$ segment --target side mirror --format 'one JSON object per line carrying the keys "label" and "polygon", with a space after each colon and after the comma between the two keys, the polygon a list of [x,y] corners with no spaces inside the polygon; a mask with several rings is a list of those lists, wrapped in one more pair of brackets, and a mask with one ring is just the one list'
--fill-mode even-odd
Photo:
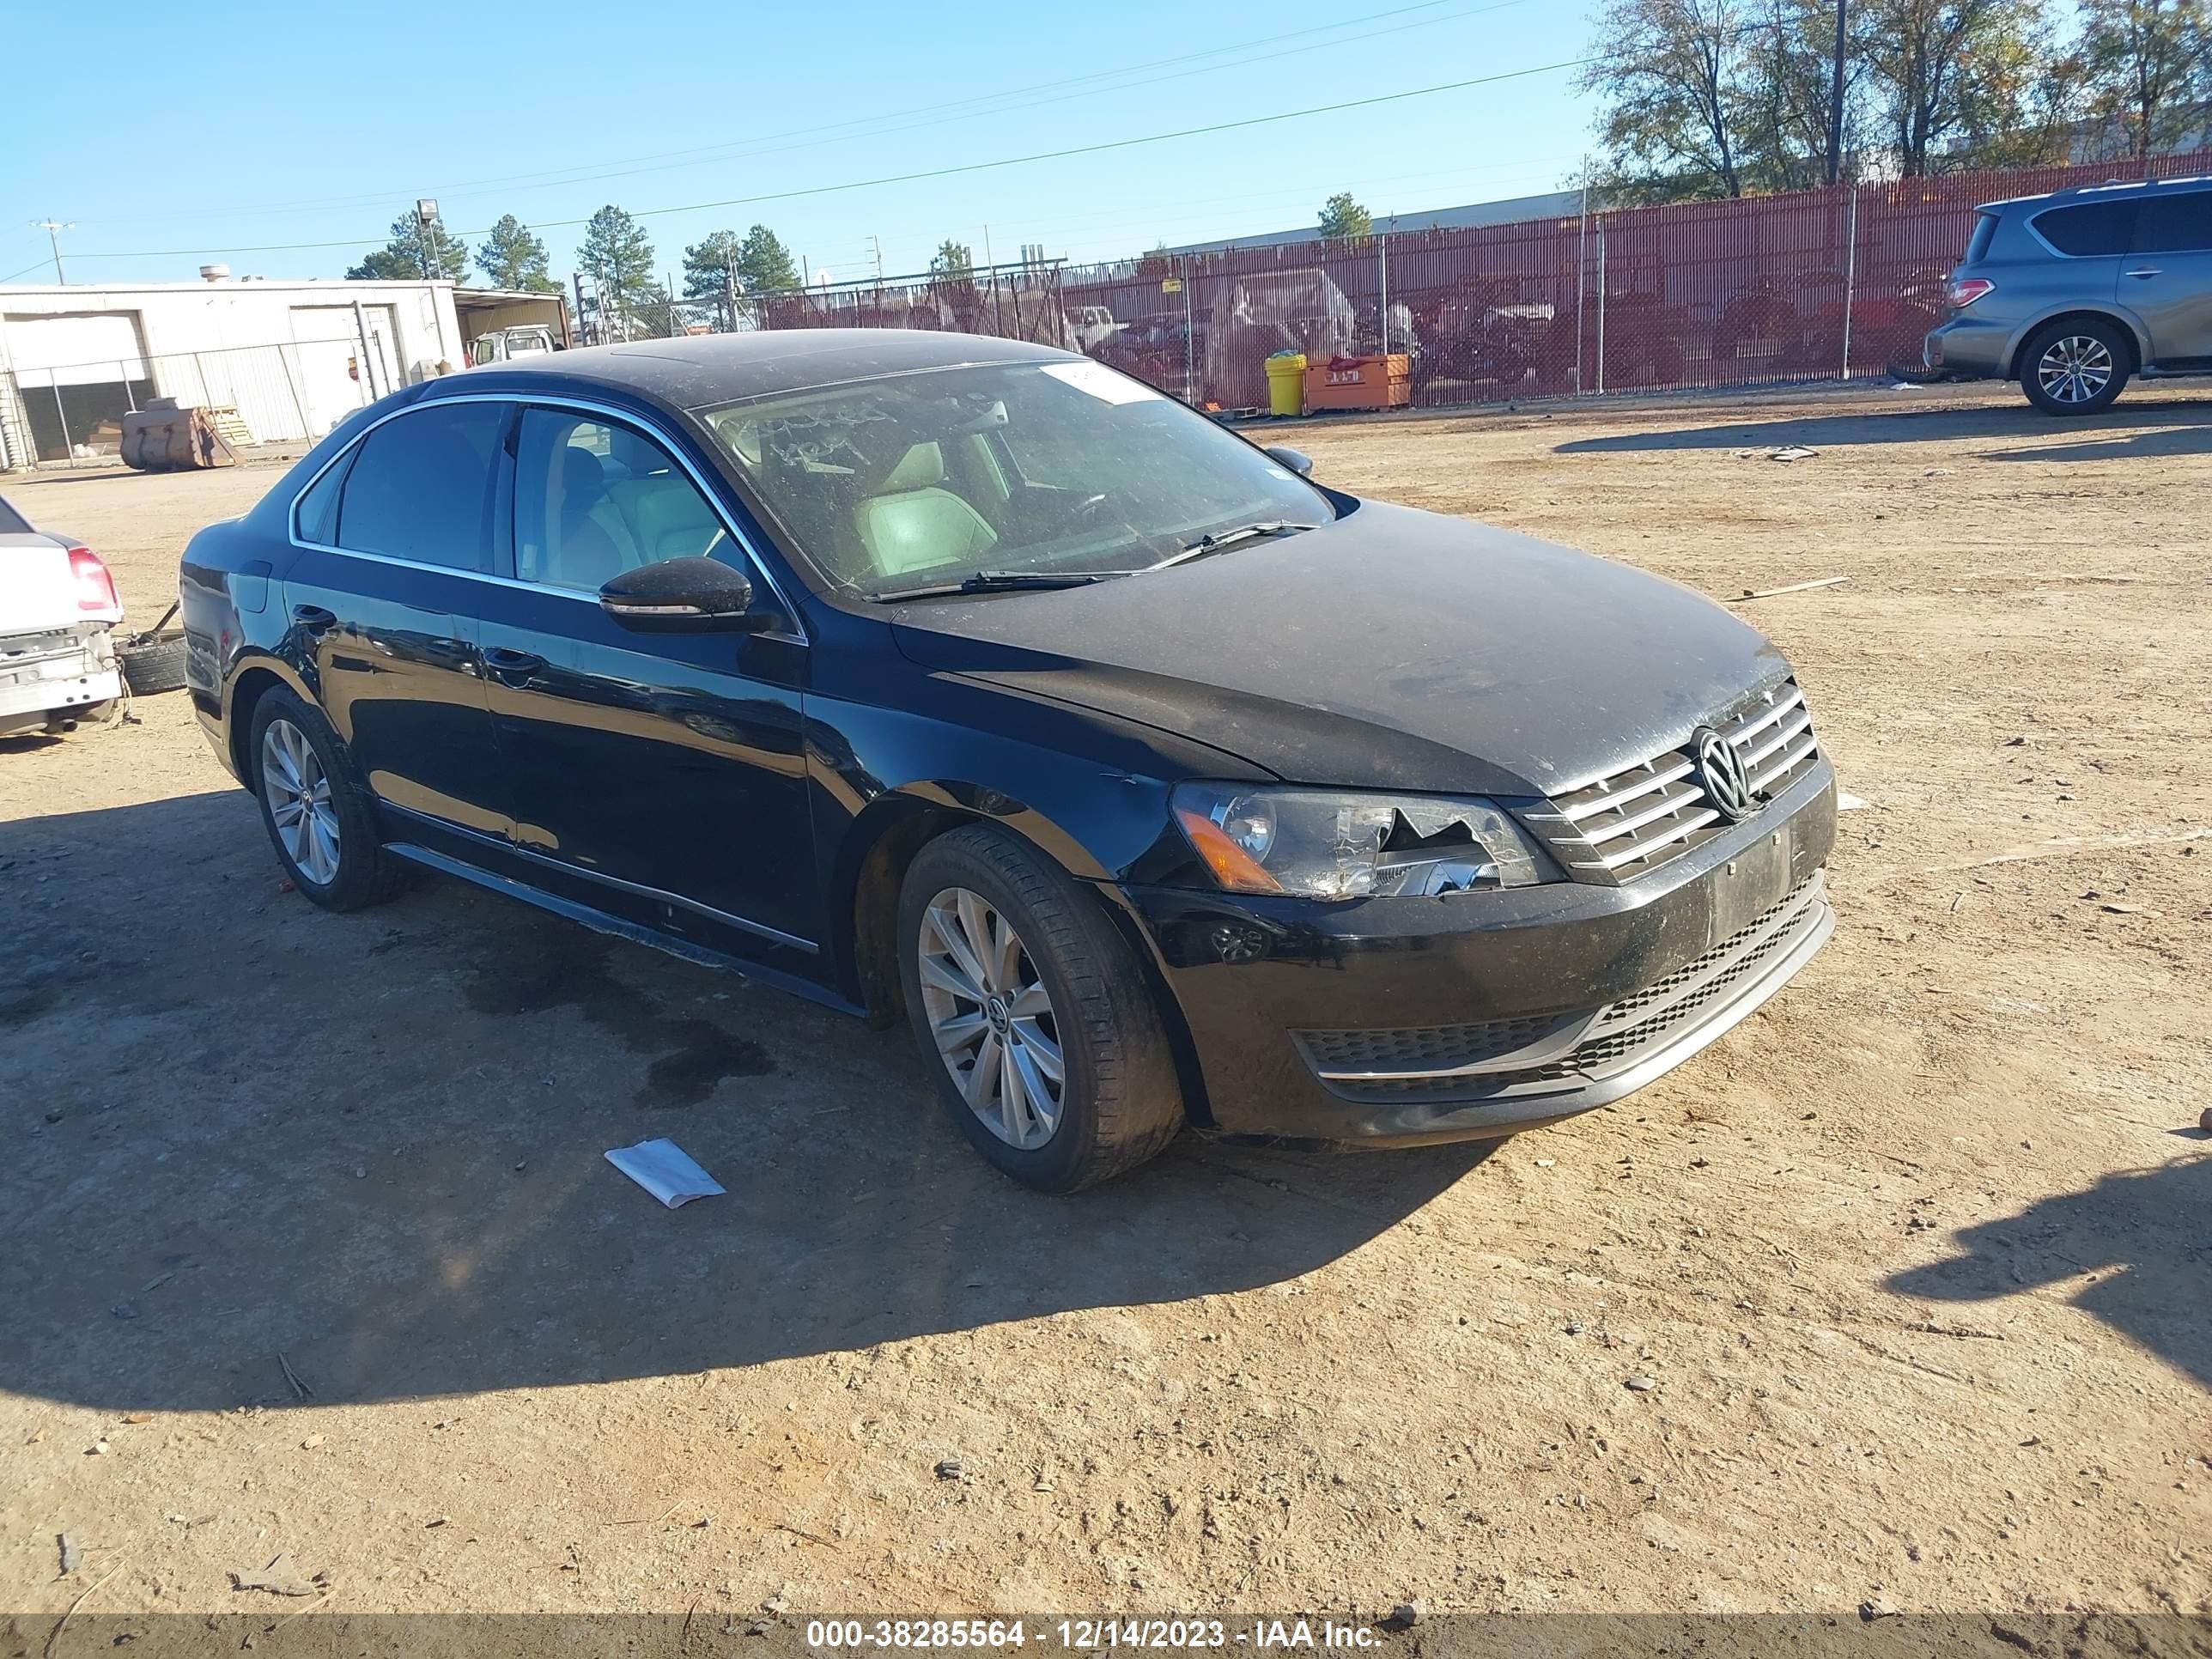
{"label": "side mirror", "polygon": [[753,586],[744,573],[716,560],[700,556],[665,560],[619,574],[599,589],[600,607],[624,627],[636,631],[675,633],[760,632],[778,625],[778,619],[771,614],[751,612]]}
{"label": "side mirror", "polygon": [[1310,459],[1300,451],[1285,446],[1268,446],[1264,453],[1279,464],[1300,477],[1310,477],[1313,465]]}

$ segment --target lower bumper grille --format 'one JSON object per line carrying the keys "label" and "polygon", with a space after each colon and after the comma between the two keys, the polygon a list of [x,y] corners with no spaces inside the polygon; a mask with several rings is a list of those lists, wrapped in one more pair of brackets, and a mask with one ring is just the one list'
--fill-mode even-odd
{"label": "lower bumper grille", "polygon": [[1814,948],[1829,920],[1822,876],[1817,872],[1760,916],[1689,963],[1595,1011],[1556,1017],[1402,1030],[1297,1032],[1293,1037],[1322,1084],[1344,1098],[1376,1103],[1426,1100],[1475,1100],[1595,1090],[1679,1046],[1686,1059],[1708,1030],[1716,1036],[1780,987],[1769,977],[1784,960]]}

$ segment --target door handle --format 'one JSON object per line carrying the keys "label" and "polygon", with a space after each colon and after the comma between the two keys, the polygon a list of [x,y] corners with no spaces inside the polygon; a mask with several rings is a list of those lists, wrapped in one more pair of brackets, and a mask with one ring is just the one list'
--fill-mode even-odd
{"label": "door handle", "polygon": [[2129,276],[2142,279],[2148,278],[2163,273],[2161,268],[2151,267],[2127,270],[2124,274]]}
{"label": "door handle", "polygon": [[493,646],[483,650],[483,659],[488,672],[505,684],[514,684],[544,668],[547,664],[542,656]]}
{"label": "door handle", "polygon": [[290,613],[294,621],[310,634],[318,634],[336,625],[337,619],[334,612],[325,608],[313,605],[301,604],[293,606]]}

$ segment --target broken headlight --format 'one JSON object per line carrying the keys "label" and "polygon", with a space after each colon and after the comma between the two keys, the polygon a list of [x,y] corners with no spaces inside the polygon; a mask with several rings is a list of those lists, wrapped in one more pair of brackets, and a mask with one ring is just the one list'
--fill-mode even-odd
{"label": "broken headlight", "polygon": [[1218,884],[1229,890],[1334,899],[1431,895],[1528,884],[1560,878],[1547,855],[1502,808],[1489,799],[1267,788],[1188,782],[1176,788],[1171,801],[1179,827]]}

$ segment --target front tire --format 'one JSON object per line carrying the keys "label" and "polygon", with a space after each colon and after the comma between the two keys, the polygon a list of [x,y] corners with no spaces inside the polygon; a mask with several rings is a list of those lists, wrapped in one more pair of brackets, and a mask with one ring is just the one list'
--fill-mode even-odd
{"label": "front tire", "polygon": [[2046,414],[2075,417],[2100,412],[2115,400],[2130,379],[2130,344],[2116,325],[2094,319],[2054,322],[2032,337],[2021,355],[2020,380],[2029,402]]}
{"label": "front tire", "polygon": [[397,865],[380,845],[368,802],[354,785],[339,742],[321,713],[281,686],[265,692],[255,705],[247,750],[264,823],[281,862],[298,890],[319,906],[338,912],[361,908],[392,896],[398,887]]}
{"label": "front tire", "polygon": [[908,871],[902,891],[898,931],[902,987],[917,1043],[949,1112],[978,1152],[1002,1172],[1039,1191],[1066,1194],[1119,1175],[1158,1154],[1183,1127],[1183,1103],[1165,1030],[1138,958],[1093,897],[1027,844],[990,825],[956,830],[924,846]]}

